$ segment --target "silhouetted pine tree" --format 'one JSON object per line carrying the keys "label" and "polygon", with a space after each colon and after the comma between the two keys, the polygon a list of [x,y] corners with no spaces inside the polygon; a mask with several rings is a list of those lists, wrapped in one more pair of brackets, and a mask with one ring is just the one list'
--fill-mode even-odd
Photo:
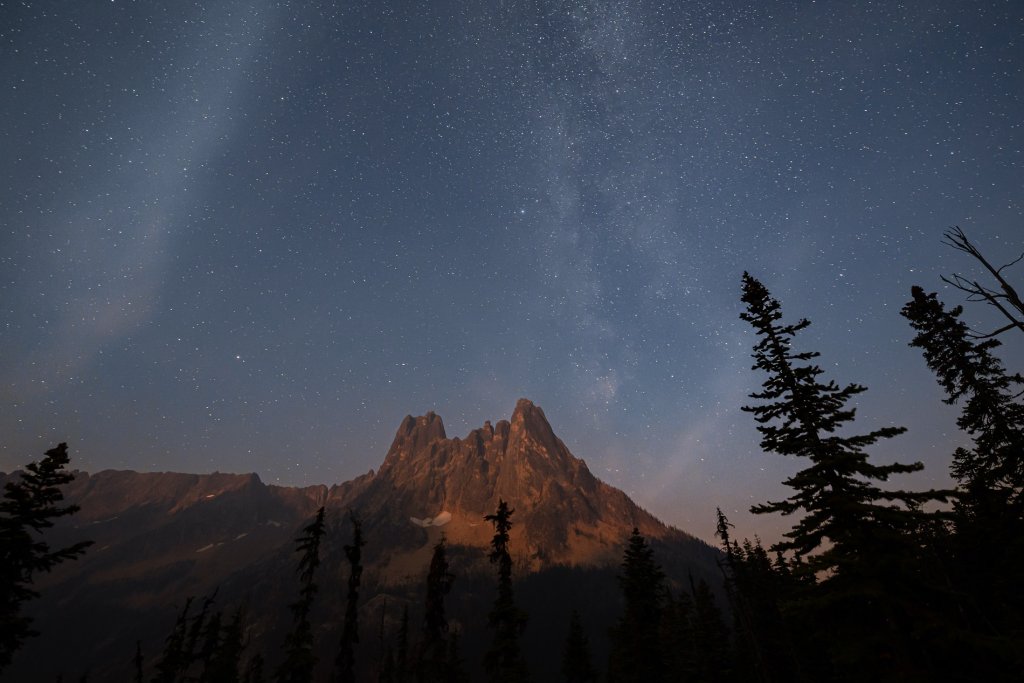
{"label": "silhouetted pine tree", "polygon": [[203,632],[202,642],[196,655],[196,660],[200,667],[199,682],[204,683],[213,683],[214,679],[210,679],[211,665],[221,646],[221,627],[222,613],[218,611],[211,615],[206,622]]}
{"label": "silhouetted pine tree", "polygon": [[[1000,681],[1001,672],[1021,669],[1024,640],[1024,598],[1019,587],[1024,581],[1024,404],[1020,399],[1024,377],[1008,373],[994,351],[1001,343],[993,338],[977,338],[961,320],[962,306],[947,310],[934,293],[927,294],[919,287],[913,287],[910,300],[901,311],[917,333],[910,345],[921,348],[927,364],[947,393],[946,403],[963,405],[957,425],[972,437],[973,446],[955,449],[951,471],[962,487],[955,508],[953,536],[936,526],[929,529],[935,551],[932,566],[943,570],[955,589],[951,598],[950,619],[958,618],[959,625],[975,634],[971,651],[972,638],[938,631],[932,639],[944,636],[947,642],[936,646],[936,657],[948,671],[958,668],[965,674]],[[960,644],[951,648],[949,640]]]}
{"label": "silhouetted pine tree", "polygon": [[526,627],[527,615],[515,604],[512,582],[512,559],[508,549],[509,534],[512,524],[510,520],[514,510],[510,510],[506,502],[499,498],[499,505],[495,514],[485,516],[485,520],[494,524],[495,534],[492,540],[492,550],[489,556],[491,563],[498,565],[498,580],[496,601],[489,614],[489,624],[494,631],[494,636],[490,647],[485,654],[484,665],[490,681],[494,683],[518,683],[529,679],[525,661],[521,653],[519,639]]}
{"label": "silhouetted pine tree", "polygon": [[465,670],[464,662],[461,656],[459,634],[457,630],[453,630],[449,633],[448,642],[447,660],[444,680],[447,683],[468,683],[469,679],[468,675]]}
{"label": "silhouetted pine tree", "polygon": [[[238,683],[242,652],[245,648],[243,633],[244,607],[239,607],[234,613],[230,621],[225,624],[222,613],[218,611],[209,616],[217,592],[204,599],[202,608],[195,616],[189,616],[194,599],[188,598],[165,642],[165,647],[156,665],[155,683],[195,682],[200,683]],[[143,680],[143,663],[141,642],[137,642],[136,652],[133,662],[136,682]]]}
{"label": "silhouetted pine tree", "polygon": [[904,432],[902,427],[886,427],[862,435],[840,436],[836,432],[853,420],[855,411],[846,404],[866,389],[854,383],[841,388],[833,382],[820,383],[821,368],[809,362],[820,355],[814,352],[794,352],[791,347],[793,337],[810,324],[807,320],[783,325],[780,305],[760,282],[744,272],[742,300],[747,307],[741,318],[752,325],[760,338],[754,348],[755,367],[768,374],[761,391],[750,395],[763,403],[743,408],[755,416],[763,450],[806,459],[808,466],[784,482],[795,491],[788,499],[755,506],[754,513],[800,514],[794,528],[785,534],[788,540],[774,547],[805,559],[805,570],[826,577],[803,604],[818,621],[818,631],[836,636],[827,640],[836,668],[818,675],[841,679],[890,679],[925,675],[920,667],[926,665],[913,637],[913,611],[919,607],[915,594],[919,592],[920,545],[913,536],[930,519],[919,510],[922,503],[944,498],[935,491],[919,493],[881,489],[875,482],[886,481],[892,475],[922,470],[922,464],[871,465],[864,448]]}
{"label": "silhouetted pine tree", "polygon": [[18,479],[7,482],[0,505],[0,673],[9,665],[14,653],[27,638],[38,634],[31,629],[32,619],[22,613],[23,604],[39,596],[32,586],[35,576],[42,572],[48,572],[63,561],[78,559],[93,542],[86,541],[55,550],[41,538],[42,533],[53,525],[56,519],[79,511],[78,505],[59,506],[64,497],[60,488],[74,480],[74,475],[64,469],[69,461],[66,442],[46,452],[42,461],[29,463]]}
{"label": "silhouetted pine tree", "polygon": [[[203,655],[201,647],[201,638],[209,635],[206,627],[210,610],[215,601],[216,591],[211,595],[204,597],[200,610],[189,622],[181,652],[179,673],[175,677],[186,680],[194,663],[201,661]],[[219,623],[213,634],[213,648],[215,648],[217,639],[219,635]]]}
{"label": "silhouetted pine tree", "polygon": [[659,627],[659,638],[666,675],[669,680],[691,682],[696,673],[696,657],[694,639],[692,630],[693,608],[692,596],[684,590],[675,595],[668,592]]}
{"label": "silhouetted pine tree", "polygon": [[597,673],[592,662],[589,641],[583,630],[578,611],[573,610],[571,614],[568,634],[563,647],[561,672],[566,683],[597,683]]}
{"label": "silhouetted pine tree", "polygon": [[316,662],[310,613],[318,588],[314,580],[316,570],[320,563],[319,548],[324,532],[324,508],[320,507],[313,522],[307,526],[296,540],[297,547],[296,552],[301,553],[298,568],[300,583],[300,595],[298,600],[290,605],[294,621],[293,629],[286,637],[284,646],[285,658],[275,674],[279,683],[309,683],[312,679]]}
{"label": "silhouetted pine tree", "polygon": [[780,607],[792,578],[782,554],[778,553],[774,565],[758,538],[753,544],[746,538],[742,545],[730,539],[729,529],[732,525],[718,508],[716,535],[721,538],[725,556],[722,562],[726,592],[732,612],[734,624],[735,659],[738,679],[746,681],[799,681],[804,680],[797,662],[789,624],[784,620]]}
{"label": "silhouetted pine tree", "polygon": [[185,649],[188,630],[188,615],[194,598],[190,596],[178,616],[170,634],[166,639],[164,649],[156,665],[157,674],[153,683],[174,683],[187,668],[190,663],[185,653]]}
{"label": "silhouetted pine tree", "polygon": [[132,661],[134,672],[134,679],[135,683],[143,683],[144,679],[143,668],[144,660],[141,645],[141,641],[136,641],[136,651]]}
{"label": "silhouetted pine tree", "polygon": [[983,514],[994,505],[1006,508],[1004,514],[1020,517],[1023,505],[1024,476],[1024,404],[1019,400],[1024,379],[1018,374],[1009,374],[993,351],[1002,344],[996,339],[974,340],[966,324],[959,319],[963,309],[959,306],[947,311],[934,293],[926,295],[920,287],[912,287],[912,298],[900,312],[917,332],[910,346],[921,348],[929,368],[933,370],[948,396],[948,404],[964,403],[957,425],[974,438],[974,448],[957,448],[951,473],[968,491],[965,502]]}
{"label": "silhouetted pine tree", "polygon": [[442,535],[441,541],[435,544],[427,578],[424,625],[419,664],[417,668],[417,678],[422,683],[434,683],[443,681],[447,678],[448,662],[448,625],[445,608],[445,597],[450,592],[455,576],[450,572],[445,550],[445,539]]}
{"label": "silhouetted pine tree", "polygon": [[716,535],[721,539],[725,558],[718,561],[724,575],[724,586],[733,616],[736,647],[737,663],[741,671],[745,672],[748,680],[766,682],[772,680],[764,661],[763,642],[767,635],[761,631],[754,615],[755,609],[751,602],[754,597],[746,593],[742,576],[744,568],[743,559],[739,545],[731,541],[729,529],[733,527],[720,508],[716,508]]}
{"label": "silhouetted pine tree", "polygon": [[690,580],[694,603],[692,629],[694,644],[696,670],[694,681],[710,683],[725,683],[732,679],[734,657],[728,629],[709,586],[703,579],[695,583],[691,575]]}
{"label": "silhouetted pine tree", "polygon": [[344,552],[349,565],[348,589],[346,599],[346,606],[341,637],[332,680],[336,683],[355,683],[354,666],[354,646],[359,643],[358,624],[358,597],[362,573],[361,550],[365,543],[363,538],[361,521],[355,513],[350,512],[349,516],[353,527],[353,540],[351,545],[344,545]]}
{"label": "silhouetted pine tree", "polygon": [[624,599],[624,613],[611,631],[608,678],[613,682],[656,682],[665,680],[667,673],[659,628],[662,622],[663,613],[669,597],[663,572],[653,559],[653,551],[637,528],[634,528],[628,542],[618,580]]}
{"label": "silhouetted pine tree", "polygon": [[[237,683],[239,679],[239,673],[242,654],[245,648],[243,628],[245,609],[239,606],[234,612],[230,621],[219,628],[215,649],[205,661],[203,672],[199,680],[204,683]],[[218,613],[217,618],[218,625],[221,620]]]}
{"label": "silhouetted pine tree", "polygon": [[878,441],[901,434],[906,428],[889,426],[863,435],[839,437],[834,432],[854,418],[855,411],[845,404],[866,388],[852,383],[842,389],[831,380],[826,384],[817,381],[823,370],[815,364],[804,364],[820,355],[816,352],[792,352],[792,338],[811,323],[805,319],[793,324],[781,324],[781,307],[760,282],[744,272],[742,300],[748,308],[740,317],[752,325],[760,338],[754,348],[755,368],[769,374],[762,391],[750,395],[765,402],[759,405],[742,407],[755,416],[764,450],[808,459],[808,467],[784,482],[796,492],[786,500],[753,506],[752,513],[804,514],[793,529],[784,535],[791,540],[778,544],[776,548],[807,558],[813,572],[846,572],[868,559],[861,552],[873,531],[901,533],[913,520],[904,507],[887,504],[892,501],[916,503],[933,499],[931,495],[882,490],[871,481],[885,481],[894,474],[921,471],[922,463],[877,466],[870,463],[863,449]]}

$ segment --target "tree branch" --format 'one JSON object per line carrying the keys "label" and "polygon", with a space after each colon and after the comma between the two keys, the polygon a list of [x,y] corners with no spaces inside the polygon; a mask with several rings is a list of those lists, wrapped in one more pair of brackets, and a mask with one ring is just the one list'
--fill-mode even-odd
{"label": "tree branch", "polygon": [[[975,245],[971,242],[961,228],[955,226],[945,232],[943,243],[955,249],[968,254],[981,263],[998,282],[1000,290],[989,288],[955,273],[950,278],[942,276],[943,281],[968,294],[968,301],[984,301],[995,307],[1010,323],[989,334],[971,333],[976,338],[990,338],[1015,327],[1024,333],[1024,302],[1002,275],[1002,271],[1024,259],[1024,253],[1013,261],[995,269]],[[1004,306],[1000,301],[1004,301],[1009,306]]]}

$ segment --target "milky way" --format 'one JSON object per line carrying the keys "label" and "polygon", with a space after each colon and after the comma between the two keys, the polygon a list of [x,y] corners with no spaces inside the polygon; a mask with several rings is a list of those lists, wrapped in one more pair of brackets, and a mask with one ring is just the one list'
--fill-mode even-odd
{"label": "milky way", "polygon": [[[453,437],[508,414],[521,395],[543,407],[560,437],[598,474],[668,521],[709,538],[716,504],[734,516],[742,533],[774,534],[779,524],[747,516],[749,504],[780,496],[779,482],[794,465],[758,451],[753,421],[739,409],[760,380],[750,369],[751,332],[738,319],[740,274],[747,269],[765,282],[790,316],[814,321],[800,342],[819,351],[829,378],[866,384],[857,417],[862,430],[902,423],[910,432],[875,451],[877,458],[923,459],[928,470],[901,483],[913,488],[944,486],[951,448],[963,441],[898,312],[916,282],[957,304],[964,297],[943,287],[938,276],[975,267],[940,242],[943,229],[958,224],[997,261],[1023,250],[1024,5],[1018,2],[402,2],[0,2],[0,469],[10,469],[67,440],[78,468],[257,472],[268,483],[337,483],[378,465],[402,416],[435,410]],[[1023,367],[1020,343],[1005,349],[1012,368]],[[976,306],[968,314],[984,325],[987,313]]]}

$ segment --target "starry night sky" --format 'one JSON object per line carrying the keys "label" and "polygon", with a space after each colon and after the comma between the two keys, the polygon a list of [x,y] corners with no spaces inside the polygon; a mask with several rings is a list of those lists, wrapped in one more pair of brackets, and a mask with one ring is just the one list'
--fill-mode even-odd
{"label": "starry night sky", "polygon": [[[912,489],[946,485],[950,452],[963,440],[898,311],[916,282],[958,304],[963,296],[942,286],[940,274],[976,272],[975,263],[940,243],[943,229],[958,224],[995,260],[1012,260],[1024,247],[1024,4],[1017,2],[443,2],[191,2],[0,2],[0,470],[10,470],[60,441],[70,442],[74,467],[256,472],[270,484],[337,483],[378,466],[403,415],[435,410],[453,437],[510,414],[518,397],[532,398],[576,456],[665,520],[710,539],[718,504],[738,523],[739,533],[773,536],[790,522],[750,517],[748,505],[785,494],[779,483],[796,465],[758,451],[753,419],[738,409],[762,379],[750,370],[753,333],[738,319],[740,274],[749,269],[781,300],[788,317],[814,321],[797,346],[821,351],[828,378],[868,385],[859,402],[858,430],[902,423],[910,432],[872,451],[880,459],[925,460],[927,471],[898,482]],[[1002,354],[1018,370],[1024,354],[1018,342]],[[981,326],[994,319],[975,304],[968,313]]]}

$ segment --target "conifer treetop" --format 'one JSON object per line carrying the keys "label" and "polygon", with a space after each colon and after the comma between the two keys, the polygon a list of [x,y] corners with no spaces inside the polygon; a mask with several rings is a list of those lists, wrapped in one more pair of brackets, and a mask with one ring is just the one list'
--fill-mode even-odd
{"label": "conifer treetop", "polygon": [[877,465],[870,463],[865,449],[882,439],[891,438],[905,432],[905,427],[887,426],[864,434],[842,435],[836,433],[855,419],[855,409],[847,404],[867,388],[853,383],[841,387],[834,381],[821,381],[822,369],[813,362],[818,352],[793,350],[794,335],[811,325],[805,318],[791,324],[784,323],[780,304],[754,276],[743,273],[742,300],[747,309],[739,317],[752,325],[759,338],[753,348],[754,368],[767,374],[761,390],[749,396],[759,402],[742,408],[755,416],[763,450],[807,459],[811,464],[783,482],[795,491],[789,498],[752,507],[754,513],[802,514],[791,531],[785,534],[789,540],[776,545],[776,549],[807,556],[815,553],[812,570],[833,570],[845,560],[854,558],[873,534],[895,533],[913,523],[911,511],[924,502],[940,497],[935,491],[918,493],[880,489],[875,482],[883,482],[893,475],[923,470],[922,463]]}

